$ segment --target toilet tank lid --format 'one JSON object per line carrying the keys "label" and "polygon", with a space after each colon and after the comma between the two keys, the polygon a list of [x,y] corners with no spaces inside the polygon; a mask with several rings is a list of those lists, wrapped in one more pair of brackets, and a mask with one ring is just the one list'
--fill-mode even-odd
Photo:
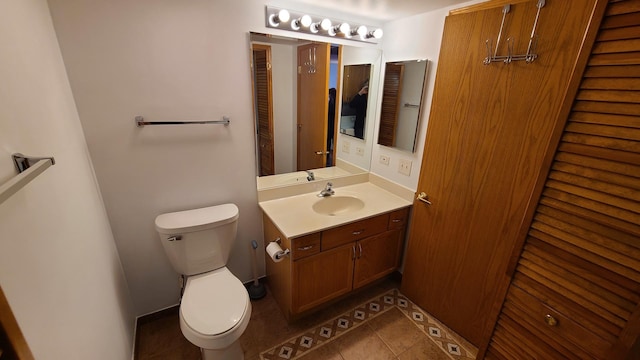
{"label": "toilet tank lid", "polygon": [[203,230],[220,226],[237,220],[239,214],[239,210],[235,204],[224,204],[215,206],[183,211],[162,214],[156,217],[155,221],[156,229],[160,232],[166,232],[170,233],[179,232],[190,232]]}

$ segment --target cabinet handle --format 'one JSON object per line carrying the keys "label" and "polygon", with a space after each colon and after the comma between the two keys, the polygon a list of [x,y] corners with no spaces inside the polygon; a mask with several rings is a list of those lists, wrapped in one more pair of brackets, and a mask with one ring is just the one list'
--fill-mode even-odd
{"label": "cabinet handle", "polygon": [[417,200],[421,201],[427,204],[428,205],[432,205],[432,203],[428,200],[428,196],[425,192],[422,192],[417,196]]}
{"label": "cabinet handle", "polygon": [[355,260],[356,258],[355,243],[352,247],[352,259]]}
{"label": "cabinet handle", "polygon": [[363,229],[361,230],[354,231],[353,230],[352,235],[359,235],[363,233],[364,233],[365,230]]}
{"label": "cabinet handle", "polygon": [[558,322],[552,315],[548,314],[545,317],[545,321],[547,325],[552,326],[556,326]]}
{"label": "cabinet handle", "polygon": [[359,254],[358,258],[361,258],[362,256],[362,247],[361,243],[358,243],[359,250]]}
{"label": "cabinet handle", "polygon": [[394,223],[398,223],[402,221],[401,219],[392,219],[393,224]]}
{"label": "cabinet handle", "polygon": [[311,249],[315,246],[313,245],[307,245],[309,246],[300,247],[296,250],[302,251],[306,251]]}

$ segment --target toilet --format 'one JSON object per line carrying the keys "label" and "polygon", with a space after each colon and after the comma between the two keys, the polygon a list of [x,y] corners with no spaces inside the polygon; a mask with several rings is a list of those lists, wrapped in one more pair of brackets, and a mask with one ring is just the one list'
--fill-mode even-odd
{"label": "toilet", "polygon": [[239,342],[239,338],[248,325],[251,313],[251,305],[247,291],[240,280],[233,275],[226,267],[237,231],[238,209],[234,203],[158,215],[154,222],[163,247],[174,269],[186,277],[179,315],[181,331],[187,340],[201,348],[202,360],[241,360],[245,358]]}

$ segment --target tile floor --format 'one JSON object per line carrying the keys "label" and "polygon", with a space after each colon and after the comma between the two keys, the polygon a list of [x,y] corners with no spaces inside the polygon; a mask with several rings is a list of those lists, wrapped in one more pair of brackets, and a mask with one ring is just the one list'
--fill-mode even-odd
{"label": "tile floor", "polygon": [[[397,308],[393,308],[367,321],[325,344],[305,353],[300,359],[309,360],[319,359],[328,360],[388,359],[408,360],[406,359],[443,360],[461,359],[444,351]],[[245,360],[259,360],[262,352],[265,360],[269,358],[268,351],[274,349],[281,344],[313,329],[318,329],[328,321],[335,319],[373,298],[400,287],[395,280],[387,280],[361,291],[333,305],[291,324],[287,322],[269,291],[264,299],[252,301],[252,313],[250,322],[240,340],[245,356]],[[177,307],[158,314],[147,320],[139,323],[137,331],[136,359],[141,360],[179,359],[190,360],[200,360],[199,349],[184,338],[179,327]],[[473,347],[462,339],[451,333],[460,345],[473,352]]]}

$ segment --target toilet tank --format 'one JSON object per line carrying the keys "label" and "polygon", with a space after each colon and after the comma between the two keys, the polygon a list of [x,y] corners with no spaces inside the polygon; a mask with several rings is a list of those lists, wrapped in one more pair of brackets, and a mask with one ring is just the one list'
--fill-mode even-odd
{"label": "toilet tank", "polygon": [[224,204],[203,208],[169,213],[156,216],[155,225],[160,237],[162,245],[172,265],[177,272],[184,275],[193,275],[203,273],[223,267],[227,264],[237,231],[237,221],[239,214],[236,204]]}

